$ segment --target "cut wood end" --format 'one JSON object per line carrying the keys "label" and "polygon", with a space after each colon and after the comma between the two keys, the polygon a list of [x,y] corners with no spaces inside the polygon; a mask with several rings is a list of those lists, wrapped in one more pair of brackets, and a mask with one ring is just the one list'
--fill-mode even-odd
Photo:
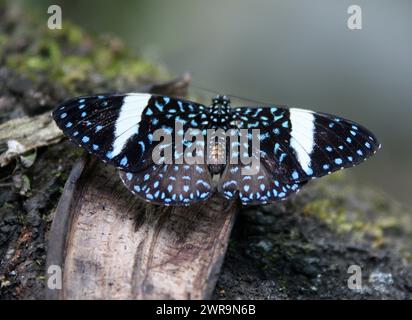
{"label": "cut wood end", "polygon": [[214,197],[208,201],[188,207],[165,207],[146,204],[128,192],[117,176],[114,168],[97,163],[90,166],[78,162],[66,185],[53,222],[49,242],[48,266],[57,264],[63,267],[63,288],[57,292],[49,290],[48,297],[63,299],[201,299],[210,298],[225,254],[237,207],[236,202]]}

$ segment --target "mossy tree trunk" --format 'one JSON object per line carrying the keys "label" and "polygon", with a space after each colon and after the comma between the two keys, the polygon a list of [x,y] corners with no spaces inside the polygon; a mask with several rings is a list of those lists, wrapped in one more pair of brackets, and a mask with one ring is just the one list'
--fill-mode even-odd
{"label": "mossy tree trunk", "polygon": [[[385,298],[408,299],[412,297],[412,224],[410,211],[385,196],[366,187],[353,185],[350,179],[340,173],[312,183],[298,195],[284,202],[271,205],[242,208],[235,224],[228,251],[214,294],[218,299],[233,298],[289,299],[324,298],[340,299]],[[168,78],[166,72],[131,54],[118,39],[111,37],[92,38],[74,25],[65,24],[62,31],[46,30],[43,23],[3,4],[0,8],[0,123],[26,116],[35,116],[50,110],[63,100],[72,96],[99,92],[135,90],[139,86]],[[48,146],[43,144],[23,155],[13,159],[0,169],[0,297],[4,299],[44,298],[44,274],[48,233],[56,205],[74,161],[79,158],[81,152],[63,139],[62,142]],[[362,290],[352,290],[347,287],[349,265],[361,266],[363,285]],[[0,154],[8,149],[7,141],[0,141]]]}

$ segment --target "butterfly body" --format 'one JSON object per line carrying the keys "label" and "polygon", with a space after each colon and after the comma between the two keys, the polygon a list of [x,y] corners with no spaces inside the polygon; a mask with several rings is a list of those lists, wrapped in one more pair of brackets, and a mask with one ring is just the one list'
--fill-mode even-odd
{"label": "butterfly body", "polygon": [[[72,99],[59,106],[53,113],[56,123],[70,139],[105,162],[119,168],[122,181],[129,190],[148,202],[165,205],[186,205],[207,199],[216,192],[228,199],[239,198],[243,204],[259,204],[282,200],[295,193],[308,181],[341,169],[356,165],[375,153],[380,146],[376,138],[370,131],[356,123],[336,116],[283,106],[231,107],[229,97],[216,96],[209,107],[187,100],[158,95],[130,93],[126,94],[98,95]],[[257,140],[259,145],[255,153],[253,147]],[[193,138],[187,138],[187,132],[193,133]],[[254,160],[258,160],[258,166],[254,165]],[[191,157],[186,158],[188,149]],[[159,151],[159,157],[153,156]]]}
{"label": "butterfly body", "polygon": [[[207,129],[227,131],[230,127],[230,119],[232,115],[230,104],[230,100],[228,97],[219,95],[214,98],[210,107],[208,111],[210,120],[208,124]],[[225,169],[226,165],[229,155],[229,151],[228,144],[225,138],[223,141],[222,139],[211,139],[208,142],[210,146],[210,156],[208,159],[208,166],[209,170],[212,175],[221,175]]]}

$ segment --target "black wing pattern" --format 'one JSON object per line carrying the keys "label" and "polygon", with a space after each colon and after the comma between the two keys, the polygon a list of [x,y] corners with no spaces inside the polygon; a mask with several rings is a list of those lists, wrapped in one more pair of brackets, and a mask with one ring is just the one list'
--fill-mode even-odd
{"label": "black wing pattern", "polygon": [[205,106],[185,100],[148,94],[131,93],[129,94],[101,95],[76,98],[68,101],[59,106],[53,113],[53,117],[61,130],[73,141],[102,160],[123,170],[135,172],[152,165],[152,152],[158,142],[153,140],[153,134],[158,129],[162,129],[174,137],[175,121],[180,122],[185,130],[189,127],[194,128],[200,128],[205,117]]}
{"label": "black wing pattern", "polygon": [[[259,204],[282,200],[295,193],[310,180],[341,169],[357,165],[376,152],[380,146],[376,138],[369,130],[354,122],[332,115],[282,106],[260,107],[242,107],[225,109],[215,101],[212,109],[191,101],[158,95],[132,93],[122,94],[99,95],[75,98],[60,105],[53,113],[56,123],[71,140],[102,160],[119,168],[122,181],[128,189],[148,202],[167,205],[186,205],[209,198],[216,188],[205,155],[205,142],[208,129],[257,129],[260,149],[254,156],[258,164],[253,173],[245,173],[253,164],[234,163],[229,160],[235,154],[228,154],[227,163],[217,183],[217,190],[228,199],[239,198],[243,204]],[[182,139],[184,147],[203,146],[202,161],[190,164],[183,162],[181,152],[175,148],[178,139]],[[157,163],[153,157],[155,149],[160,142],[155,135],[159,128],[172,139],[167,143],[163,140],[163,147],[171,147],[173,159],[163,159],[164,163]],[[202,137],[202,141],[192,140],[186,141],[184,136],[189,128],[194,129]],[[252,145],[252,134],[247,134],[246,149]]]}
{"label": "black wing pattern", "polygon": [[[137,94],[102,95],[86,97],[81,97],[65,102],[54,111],[53,116],[57,124],[70,139],[104,161],[121,169],[120,174],[122,181],[130,191],[149,202],[168,205],[188,205],[194,201],[207,199],[212,193],[212,184],[211,177],[206,165],[168,164],[156,164],[152,158],[154,149],[160,142],[153,139],[156,130],[160,129],[172,138],[169,144],[163,141],[163,147],[170,147],[175,145],[175,135],[183,140],[186,147],[192,146],[192,141],[184,141],[184,134],[188,128],[197,129],[202,137],[204,127],[208,124],[204,106],[186,100],[182,100],[169,97],[135,93]],[[172,149],[172,164],[179,158],[183,162],[183,154],[176,150]],[[177,122],[180,129],[176,133],[177,127]]]}
{"label": "black wing pattern", "polygon": [[259,129],[260,151],[261,168],[258,175],[252,176],[238,176],[238,169],[246,166],[232,167],[228,168],[223,175],[219,188],[226,198],[231,198],[238,194],[243,204],[247,204],[282,199],[296,191],[308,180],[320,177],[340,169],[355,166],[376,152],[380,146],[376,138],[369,130],[354,122],[328,114],[312,112],[308,110],[276,106],[272,107],[243,107],[235,108],[232,117],[232,124],[238,128],[249,129]]}

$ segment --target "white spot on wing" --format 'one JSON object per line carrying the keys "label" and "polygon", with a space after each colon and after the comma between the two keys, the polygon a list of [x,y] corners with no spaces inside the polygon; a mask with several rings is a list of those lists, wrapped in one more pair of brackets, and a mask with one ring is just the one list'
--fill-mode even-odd
{"label": "white spot on wing", "polygon": [[134,135],[138,133],[139,123],[141,120],[141,116],[143,111],[148,104],[149,99],[151,98],[151,94],[131,94],[125,96],[123,103],[120,110],[119,115],[116,121],[114,134],[115,138],[113,145],[112,156],[114,157],[121,153],[128,140]]}
{"label": "white spot on wing", "polygon": [[306,110],[290,108],[290,120],[292,125],[291,134],[292,137],[290,143],[291,147],[295,150],[299,163],[304,171],[308,174],[311,175],[313,172],[310,166],[311,162],[310,156],[313,150],[314,142],[314,132],[315,128],[314,123],[314,117],[312,112]]}

